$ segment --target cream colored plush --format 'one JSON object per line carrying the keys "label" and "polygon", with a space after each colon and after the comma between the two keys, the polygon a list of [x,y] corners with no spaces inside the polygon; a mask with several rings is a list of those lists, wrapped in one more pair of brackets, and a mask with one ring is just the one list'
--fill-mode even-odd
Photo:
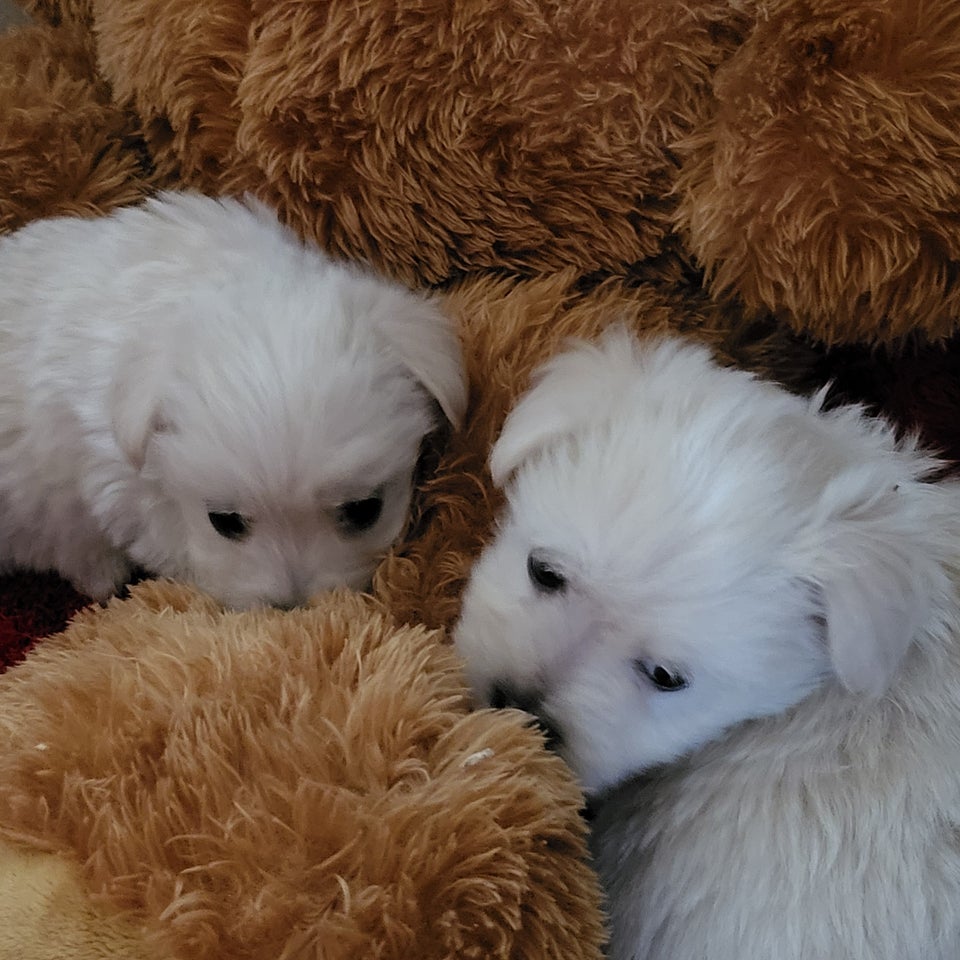
{"label": "cream colored plush", "polygon": [[96,909],[84,893],[80,871],[72,860],[39,851],[32,851],[10,842],[0,841],[0,960],[116,960],[160,960],[160,954],[148,947],[135,927],[111,911]]}

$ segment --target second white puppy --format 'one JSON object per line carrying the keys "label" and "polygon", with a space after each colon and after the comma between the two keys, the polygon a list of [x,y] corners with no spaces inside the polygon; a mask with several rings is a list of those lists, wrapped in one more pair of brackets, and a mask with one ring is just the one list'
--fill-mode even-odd
{"label": "second white puppy", "polygon": [[618,331],[597,346],[579,345],[551,361],[508,419],[490,460],[494,479],[507,488],[508,509],[495,538],[475,566],[455,636],[478,696],[495,705],[519,706],[537,715],[590,793],[623,785],[601,801],[593,832],[598,870],[609,896],[613,960],[870,958],[874,960],[954,960],[960,953],[960,626],[956,566],[960,553],[960,496],[956,483],[926,483],[937,463],[857,407],[823,410],[822,397],[806,400],[738,371],[720,368],[703,348],[664,340],[644,345]]}
{"label": "second white puppy", "polygon": [[230,606],[296,604],[323,587],[363,585],[406,521],[414,469],[422,439],[438,422],[435,406],[455,425],[465,409],[465,385],[456,330],[432,302],[385,280],[328,258],[280,225],[271,211],[257,203],[170,193],[99,219],[57,218],[35,222],[0,241],[0,567],[54,568],[92,598],[104,598],[125,581],[133,562],[153,573],[192,581]]}

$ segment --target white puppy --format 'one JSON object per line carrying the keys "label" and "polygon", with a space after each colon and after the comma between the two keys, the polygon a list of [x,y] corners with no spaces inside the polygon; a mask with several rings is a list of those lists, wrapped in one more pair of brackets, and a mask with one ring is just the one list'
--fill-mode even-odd
{"label": "white puppy", "polygon": [[436,405],[456,425],[465,409],[465,385],[456,330],[430,301],[303,244],[261,204],[170,193],[99,219],[58,218],[35,222],[0,241],[0,566],[57,570],[91,598],[105,598],[126,580],[133,562],[154,574],[192,581],[230,606],[298,604],[313,592],[336,585],[362,586],[407,519],[414,469],[423,437],[437,425]]}
{"label": "white puppy", "polygon": [[601,800],[594,830],[595,861],[609,897],[613,960],[956,960],[960,955],[960,615],[955,564],[960,556],[960,493],[956,484],[926,482],[938,464],[857,407],[823,410],[822,395],[809,401],[714,362],[704,348],[668,340],[644,345],[617,331],[595,346],[579,345],[550,361],[508,419],[490,459],[494,480],[507,486],[507,514],[471,576],[455,638],[478,696],[495,705],[519,706],[536,714],[589,793],[623,784]]}

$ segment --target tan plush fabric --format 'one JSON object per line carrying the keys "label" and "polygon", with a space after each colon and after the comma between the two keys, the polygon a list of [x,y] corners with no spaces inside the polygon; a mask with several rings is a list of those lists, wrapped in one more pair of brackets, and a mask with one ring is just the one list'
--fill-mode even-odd
{"label": "tan plush fabric", "polygon": [[437,283],[468,269],[554,270],[573,264],[586,271],[618,270],[657,253],[669,227],[669,192],[676,169],[669,145],[705,118],[711,70],[732,50],[741,22],[722,2],[595,0],[537,3],[323,3],[292,0],[256,5],[230,0],[123,1],[96,6],[100,65],[121,103],[132,105],[145,120],[161,166],[177,162],[183,179],[211,190],[253,189],[334,252],[369,260],[410,283]]}
{"label": "tan plush fabric", "polygon": [[[134,587],[133,598],[83,612],[65,634],[46,640],[28,660],[0,679],[0,840],[70,856],[80,865],[81,888],[141,925],[147,948],[183,960],[301,957],[461,958],[600,957],[599,893],[585,859],[579,793],[562,762],[548,754],[518,713],[470,712],[458,661],[438,635],[419,627],[399,627],[372,601],[347,593],[328,596],[314,609],[225,614],[190,588],[159,582]],[[60,879],[70,909],[49,905],[51,919],[84,938],[89,915],[75,913],[76,880]],[[38,943],[30,927],[22,928],[26,956]],[[41,888],[29,909],[36,914],[48,898]],[[114,936],[115,925],[103,920],[104,936]]]}
{"label": "tan plush fabric", "polygon": [[139,124],[135,117],[112,104],[108,85],[96,75],[92,37],[67,25],[57,30],[39,23],[0,34],[0,232],[10,231],[33,219],[60,214],[91,215],[142,199],[158,181],[138,134]]}
{"label": "tan plush fabric", "polygon": [[0,840],[0,960],[161,960],[160,954],[150,949],[135,926],[107,910],[95,909],[85,891],[76,864],[56,854],[26,849]]}
{"label": "tan plush fabric", "polygon": [[[649,273],[680,238],[686,262],[706,268],[712,294],[735,308],[729,319],[746,328],[762,312],[826,342],[901,343],[915,332],[940,339],[957,330],[959,251],[954,219],[960,195],[960,18],[953,0],[724,0],[555,0],[545,3],[370,2],[288,0],[253,5],[236,0],[22,0],[37,17],[80,31],[121,113],[136,117],[153,177],[216,192],[255,191],[301,231],[344,256],[365,259],[413,285],[445,283],[481,269],[529,275],[572,268],[581,275]],[[101,156],[88,186],[117,176],[110,154]]]}

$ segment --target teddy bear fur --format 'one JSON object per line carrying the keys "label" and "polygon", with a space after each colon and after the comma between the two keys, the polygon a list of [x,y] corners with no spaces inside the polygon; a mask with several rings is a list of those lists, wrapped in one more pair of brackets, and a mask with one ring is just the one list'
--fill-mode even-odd
{"label": "teddy bear fur", "polygon": [[678,225],[708,273],[714,294],[737,296],[748,310],[772,309],[788,323],[827,342],[896,342],[920,331],[933,340],[955,332],[960,311],[960,236],[953,216],[960,203],[960,8],[950,0],[917,3],[907,0],[776,0],[755,4],[756,24],[744,44],[714,75],[715,103],[710,119],[690,137],[678,185]]}
{"label": "teddy bear fur", "polygon": [[9,232],[32,220],[55,215],[92,215],[143,199],[159,182],[142,145],[137,118],[113,104],[108,84],[96,73],[94,48],[81,27],[67,24],[59,28],[39,24],[11,31],[0,36],[0,194],[0,231]]}
{"label": "teddy bear fur", "polygon": [[107,900],[140,932],[147,955],[240,960],[297,956],[410,958],[596,957],[601,936],[595,881],[585,861],[579,791],[564,768],[517,715],[471,712],[458,660],[436,634],[419,627],[398,627],[375,601],[345,592],[289,614],[274,610],[227,614],[194,589],[157,580],[133,588],[131,598],[81,613],[66,632],[45,641],[28,661],[0,677],[0,837],[77,857],[93,902]]}
{"label": "teddy bear fur", "polygon": [[[79,945],[67,960],[91,960],[118,936],[131,941],[130,956],[225,957],[600,957],[602,903],[584,859],[576,786],[515,715],[470,714],[456,663],[444,646],[471,563],[489,536],[500,502],[484,465],[491,443],[534,368],[571,335],[593,337],[615,319],[642,333],[679,330],[708,342],[727,360],[805,390],[834,377],[843,393],[867,397],[911,420],[911,406],[895,387],[905,362],[924,391],[934,367],[954,389],[957,307],[955,210],[960,176],[960,20],[950,0],[913,4],[896,0],[546,0],[342,2],[203,0],[25,0],[34,25],[0,36],[0,231],[58,212],[95,216],[169,186],[259,195],[299,232],[340,256],[365,261],[412,286],[436,288],[461,325],[472,398],[466,426],[431,449],[408,536],[377,570],[371,599],[338,593],[301,612],[225,615],[188,589],[150,583],[104,610],[91,610],[0,679],[0,725],[9,744],[0,760],[0,876],[43,875],[23,886],[14,917],[45,902]],[[938,445],[960,451],[955,403],[941,390]],[[26,937],[10,946],[0,938],[0,960],[44,958],[44,944]]]}
{"label": "teddy bear fur", "polygon": [[[540,272],[576,265],[580,272],[615,271],[657,254],[669,229],[668,194],[675,174],[668,145],[703,122],[710,73],[732,50],[743,22],[724,2],[636,4],[630,0],[520,4],[504,0],[481,4],[310,4],[297,0],[258,5],[222,0],[200,6],[193,0],[94,4],[98,61],[117,101],[137,113],[159,168],[176,170],[181,182],[206,190],[232,192],[255,185],[260,196],[332,251],[368,260],[410,283],[438,283],[467,270],[488,269]],[[73,9],[82,18],[86,3]]]}
{"label": "teddy bear fur", "polygon": [[314,4],[296,0],[251,5],[235,0],[27,0],[26,7],[45,20],[74,26],[84,34],[116,104],[137,117],[156,173],[208,191],[255,190],[297,227],[337,253],[367,260],[411,284],[434,284],[483,269],[529,274],[573,267],[580,273],[624,274],[656,258],[680,236],[685,254],[705,269],[710,292],[737,304],[745,322],[766,311],[825,342],[899,343],[919,332],[937,341],[957,330],[960,248],[953,216],[960,197],[960,14],[952,0],[703,0],[586,0],[545,2]]}

